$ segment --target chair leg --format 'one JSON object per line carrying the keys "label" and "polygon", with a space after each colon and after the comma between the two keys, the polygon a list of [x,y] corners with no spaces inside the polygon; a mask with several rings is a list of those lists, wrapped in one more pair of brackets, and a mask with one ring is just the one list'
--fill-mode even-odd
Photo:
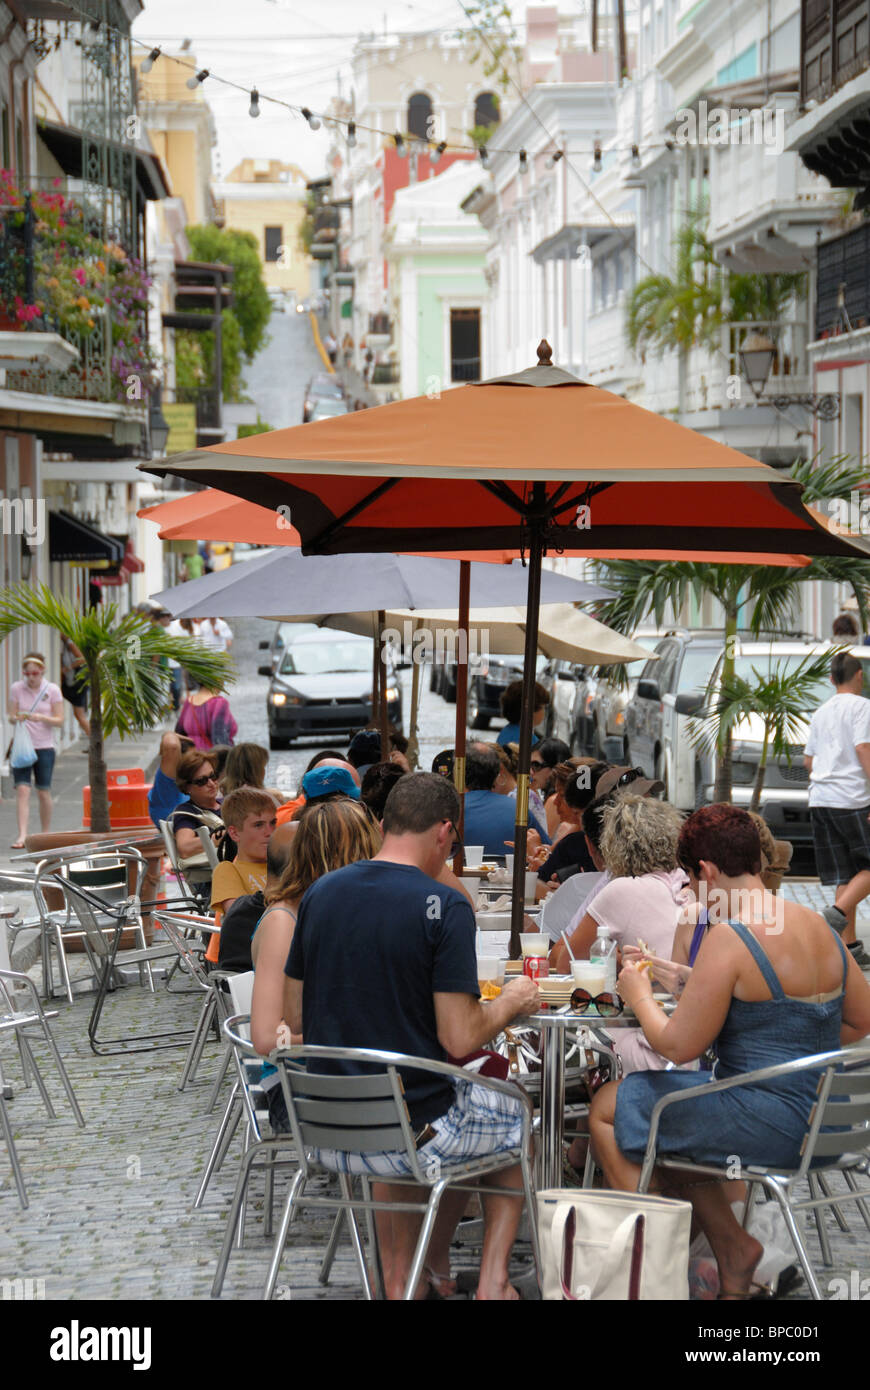
{"label": "chair leg", "polygon": [[202,1007],[188,1051],[178,1089],[183,1092],[188,1082],[192,1080],[204,1046],[208,1028],[215,1006],[215,1000],[209,993]]}
{"label": "chair leg", "polygon": [[[825,1222],[824,1208],[816,1207],[812,1209],[821,1251],[823,1262],[827,1268],[833,1266],[833,1257]],[[811,1196],[815,1198],[821,1195],[819,1189],[818,1175],[811,1173],[807,1176]]]}
{"label": "chair leg", "polygon": [[304,1187],[305,1177],[304,1171],[301,1167],[293,1177],[286,1199],[278,1232],[275,1242],[263,1294],[263,1301],[272,1300],[290,1225],[294,1216],[297,1198]]}
{"label": "chair leg", "polygon": [[56,1119],[57,1117],[46,1088],[40,1071],[30,1047],[29,1041],[24,1035],[20,1034],[20,1042],[27,1054],[37,1087],[50,1119]]}
{"label": "chair leg", "polygon": [[[372,1277],[374,1281],[374,1296],[379,1301],[385,1301],[385,1292],[376,1223],[372,1209],[366,1208],[365,1213]],[[367,1177],[361,1177],[361,1189],[363,1200],[367,1203],[371,1201],[371,1186]]]}
{"label": "chair leg", "polygon": [[541,1257],[537,1209],[531,1161],[528,1156],[524,1156],[521,1162],[521,1167],[525,1197],[525,1202],[528,1218],[529,1231],[539,1288],[543,1288],[543,1274]]}
{"label": "chair leg", "polygon": [[[62,931],[59,924],[55,924],[54,935],[63,985],[70,1004],[75,1001],[64,948]],[[49,956],[49,979],[51,987],[51,965]]]}
{"label": "chair leg", "polygon": [[[868,1207],[867,1200],[863,1198],[859,1198],[853,1203],[858,1209],[868,1230],[870,1230],[870,1210]],[[853,1193],[859,1191],[859,1187],[854,1175],[849,1169],[843,1169],[843,1175],[848,1186]]]}
{"label": "chair leg", "polygon": [[231,1251],[242,1197],[250,1177],[250,1169],[257,1156],[257,1146],[252,1146],[243,1156],[231,1205],[227,1220],[224,1237],[212,1288],[212,1297],[217,1299],[220,1295]]}
{"label": "chair leg", "polygon": [[342,1173],[339,1177],[340,1186],[347,1203],[345,1213],[352,1245],[360,1274],[366,1301],[371,1301],[373,1297],[369,1275],[355,1211],[352,1205],[353,1199],[353,1180],[350,1174]]}
{"label": "chair leg", "polygon": [[[831,1209],[835,1219],[841,1231],[848,1234],[850,1229],[848,1223],[840,1210],[835,1198],[831,1199]],[[831,1197],[831,1192],[824,1174],[818,1172],[815,1176],[822,1193],[827,1197]]]}
{"label": "chair leg", "polygon": [[343,1211],[338,1211],[336,1215],[318,1276],[318,1280],[323,1286],[328,1285],[332,1266],[340,1238],[343,1221]]}
{"label": "chair leg", "polygon": [[216,1167],[217,1158],[226,1130],[229,1125],[233,1108],[241,1103],[238,1095],[240,1083],[236,1082],[224,1112],[209,1156],[198,1192],[193,1204],[193,1210],[198,1209],[202,1204],[208,1186]]}
{"label": "chair leg", "polygon": [[817,1301],[822,1301],[823,1297],[804,1243],[790,1206],[787,1195],[781,1190],[778,1184],[772,1183],[766,1190],[772,1191],[779,1205],[795,1250],[800,1261],[805,1278],[813,1299]]}
{"label": "chair leg", "polygon": [[0,1128],[7,1147],[20,1202],[23,1208],[27,1209],[29,1205],[22,1172],[13,1139],[12,1131],[2,1093],[2,1085],[0,1085]]}
{"label": "chair leg", "polygon": [[26,1088],[30,1087],[32,1079],[30,1065],[28,1058],[28,1050],[25,1046],[22,1032],[20,1029],[16,1031],[16,1038],[22,1070],[22,1076],[23,1082]]}
{"label": "chair leg", "polygon": [[77,1124],[82,1128],[86,1127],[84,1118],[78,1103],[75,1093],[58,1048],[50,1029],[47,1020],[42,1018],[42,1027],[45,1040],[50,1050],[75,1117]]}
{"label": "chair leg", "polygon": [[223,1056],[219,1070],[211,1091],[209,1101],[206,1108],[206,1113],[211,1113],[216,1105],[219,1093],[224,1081],[232,1059],[232,1049],[231,1045],[227,1045],[224,1050]]}
{"label": "chair leg", "polygon": [[441,1197],[449,1182],[444,1179],[435,1183],[432,1188],[403,1296],[403,1301],[413,1301],[422,1271],[423,1265],[436,1218]]}

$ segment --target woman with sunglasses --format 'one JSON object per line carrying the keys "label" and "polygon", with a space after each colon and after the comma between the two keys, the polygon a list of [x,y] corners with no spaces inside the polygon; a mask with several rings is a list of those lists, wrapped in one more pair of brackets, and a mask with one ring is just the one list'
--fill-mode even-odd
{"label": "woman with sunglasses", "polygon": [[[674,1013],[668,1018],[656,1005],[647,973],[636,964],[626,964],[618,979],[619,994],[634,1010],[651,1047],[678,1065],[694,1060],[713,1044],[718,1057],[712,1079],[720,1080],[846,1046],[870,1034],[870,984],[821,915],[797,903],[775,898],[763,888],[760,835],[745,811],[725,804],[702,807],[685,822],[679,839],[678,858],[688,874],[693,895],[707,900],[711,924]],[[703,1094],[662,1111],[658,1145],[666,1154],[724,1168],[735,1153],[745,1168],[755,1165],[796,1169],[817,1091],[818,1075],[809,1070],[754,1086]],[[599,1090],[589,1114],[592,1145],[610,1188],[636,1190],[653,1108],[663,1096],[703,1084],[701,1074],[672,1071],[637,1073]],[[751,1298],[754,1274],[763,1248],[738,1222],[720,1183],[687,1179],[684,1191],[718,1261],[721,1299]],[[668,1169],[667,1188],[683,1196],[678,1172]]]}
{"label": "woman with sunglasses", "polygon": [[179,790],[187,796],[169,818],[180,860],[189,860],[201,855],[205,858],[197,829],[203,825],[212,830],[224,828],[220,813],[219,785],[213,765],[195,747],[182,755],[177,765],[176,782]]}

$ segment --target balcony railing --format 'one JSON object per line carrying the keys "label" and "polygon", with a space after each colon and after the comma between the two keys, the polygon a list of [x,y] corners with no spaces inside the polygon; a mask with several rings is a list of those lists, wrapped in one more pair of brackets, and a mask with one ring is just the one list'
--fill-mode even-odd
{"label": "balcony railing", "polygon": [[817,338],[824,338],[870,325],[870,223],[864,222],[845,234],[818,246],[817,251],[816,313],[815,321]]}
{"label": "balcony railing", "polygon": [[397,384],[400,380],[400,368],[398,362],[377,364],[373,365],[370,381],[371,386]]}
{"label": "balcony railing", "polygon": [[727,374],[743,377],[742,365],[739,354],[745,340],[753,332],[768,336],[777,347],[766,388],[767,394],[786,393],[807,389],[808,373],[807,345],[808,331],[806,322],[799,320],[781,320],[777,321],[739,321],[723,325],[722,347],[727,359]]}
{"label": "balcony railing", "polygon": [[801,0],[801,99],[804,104],[811,99],[822,101],[870,65],[870,0]]}
{"label": "balcony railing", "polygon": [[374,336],[390,338],[392,331],[392,323],[389,315],[385,313],[369,314],[369,326],[368,330],[369,334]]}

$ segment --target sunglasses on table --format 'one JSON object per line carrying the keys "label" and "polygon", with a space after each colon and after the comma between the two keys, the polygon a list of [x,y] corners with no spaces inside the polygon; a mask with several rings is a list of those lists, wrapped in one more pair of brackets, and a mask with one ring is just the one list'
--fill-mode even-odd
{"label": "sunglasses on table", "polygon": [[593,996],[586,989],[578,988],[573,991],[570,1000],[570,1009],[572,1013],[588,1013],[594,1011],[602,1017],[615,1017],[623,1011],[624,1003],[618,995],[610,993],[605,993]]}
{"label": "sunglasses on table", "polygon": [[217,777],[213,774],[193,779],[190,785],[201,788],[210,782],[217,782]]}

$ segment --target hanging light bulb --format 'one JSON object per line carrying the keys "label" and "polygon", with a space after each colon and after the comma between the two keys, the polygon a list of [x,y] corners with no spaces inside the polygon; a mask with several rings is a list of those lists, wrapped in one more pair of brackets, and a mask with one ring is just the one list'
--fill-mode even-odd
{"label": "hanging light bulb", "polygon": [[249,115],[253,118],[259,117],[260,113],[258,90],[255,88],[251,90],[250,97]]}
{"label": "hanging light bulb", "polygon": [[319,129],[321,125],[320,118],[312,113],[308,107],[302,107],[301,113],[308,123],[311,129],[315,131]]}
{"label": "hanging light bulb", "polygon": [[140,72],[146,74],[151,71],[155,62],[161,55],[161,49],[158,47],[152,49],[146,58],[142,62],[140,66]]}
{"label": "hanging light bulb", "polygon": [[355,148],[357,144],[356,129],[355,121],[349,121],[347,126],[346,137],[347,146],[351,149]]}
{"label": "hanging light bulb", "polygon": [[445,141],[441,141],[434,149],[430,150],[430,162],[432,166],[436,165],[447,148],[447,144]]}
{"label": "hanging light bulb", "polygon": [[528,159],[526,149],[521,149],[519,153],[519,174],[522,179],[528,174]]}
{"label": "hanging light bulb", "polygon": [[631,147],[631,166],[634,171],[638,171],[641,167],[641,163],[638,146],[634,143]]}
{"label": "hanging light bulb", "polygon": [[394,136],[395,149],[397,154],[400,158],[404,158],[407,153],[404,138],[400,133],[396,132]]}
{"label": "hanging light bulb", "polygon": [[479,157],[481,165],[486,171],[491,168],[491,159],[486,145],[481,145],[479,148]]}
{"label": "hanging light bulb", "polygon": [[564,153],[560,150],[555,150],[549,157],[546,162],[546,167],[549,169],[553,169],[558,162],[562,159]]}
{"label": "hanging light bulb", "polygon": [[602,166],[602,156],[601,145],[599,141],[595,141],[594,145],[592,170],[596,173],[601,172]]}
{"label": "hanging light bulb", "polygon": [[209,75],[209,70],[203,69],[189,77],[186,82],[187,89],[195,90],[198,85],[204,82]]}

